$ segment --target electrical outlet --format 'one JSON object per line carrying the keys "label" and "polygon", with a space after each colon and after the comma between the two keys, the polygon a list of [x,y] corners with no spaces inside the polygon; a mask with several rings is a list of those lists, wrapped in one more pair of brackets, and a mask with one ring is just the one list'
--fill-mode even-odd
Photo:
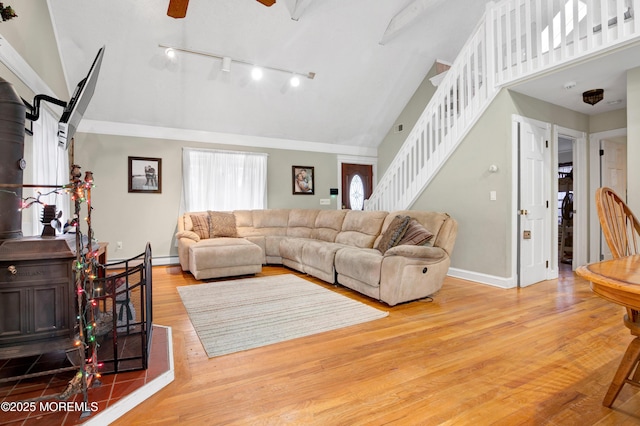
{"label": "electrical outlet", "polygon": [[117,250],[121,250],[123,249],[123,245],[121,241],[118,241],[116,244],[116,248]]}
{"label": "electrical outlet", "polygon": [[323,205],[330,205],[330,199],[320,199],[320,204]]}

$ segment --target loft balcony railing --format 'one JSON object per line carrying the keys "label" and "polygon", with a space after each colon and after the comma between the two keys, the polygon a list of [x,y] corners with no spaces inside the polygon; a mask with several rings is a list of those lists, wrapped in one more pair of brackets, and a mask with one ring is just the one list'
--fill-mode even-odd
{"label": "loft balcony railing", "polygon": [[484,15],[437,89],[435,93],[365,205],[365,209],[391,211],[409,208],[426,187],[486,109],[500,89],[543,72],[547,72],[607,51],[640,41],[639,21],[635,19],[635,11],[640,10],[640,0],[506,0],[488,4]]}

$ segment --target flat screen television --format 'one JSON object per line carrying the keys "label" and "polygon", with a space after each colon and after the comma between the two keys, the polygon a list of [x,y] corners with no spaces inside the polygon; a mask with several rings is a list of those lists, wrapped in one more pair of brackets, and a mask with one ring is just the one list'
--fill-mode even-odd
{"label": "flat screen television", "polygon": [[64,110],[58,125],[58,142],[60,148],[67,149],[71,140],[73,137],[94,93],[105,49],[103,45],[99,50],[86,77],[78,83],[71,99],[68,103]]}

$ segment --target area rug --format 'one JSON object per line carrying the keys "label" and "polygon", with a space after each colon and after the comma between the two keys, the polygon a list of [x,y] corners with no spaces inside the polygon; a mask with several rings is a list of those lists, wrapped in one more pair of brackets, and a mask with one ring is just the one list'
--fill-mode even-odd
{"label": "area rug", "polygon": [[213,357],[258,347],[379,319],[387,316],[389,312],[381,311],[290,274],[215,282],[200,285],[182,286],[177,288],[192,323],[209,357]]}

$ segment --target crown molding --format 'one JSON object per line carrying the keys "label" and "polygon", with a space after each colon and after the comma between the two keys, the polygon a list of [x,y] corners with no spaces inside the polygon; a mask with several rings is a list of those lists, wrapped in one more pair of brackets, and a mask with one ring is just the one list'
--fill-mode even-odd
{"label": "crown molding", "polygon": [[369,147],[360,147],[314,142],[246,135],[183,129],[124,123],[83,119],[79,125],[78,132],[87,133],[147,138],[186,141],[239,146],[326,153],[348,155],[377,157],[377,149]]}

